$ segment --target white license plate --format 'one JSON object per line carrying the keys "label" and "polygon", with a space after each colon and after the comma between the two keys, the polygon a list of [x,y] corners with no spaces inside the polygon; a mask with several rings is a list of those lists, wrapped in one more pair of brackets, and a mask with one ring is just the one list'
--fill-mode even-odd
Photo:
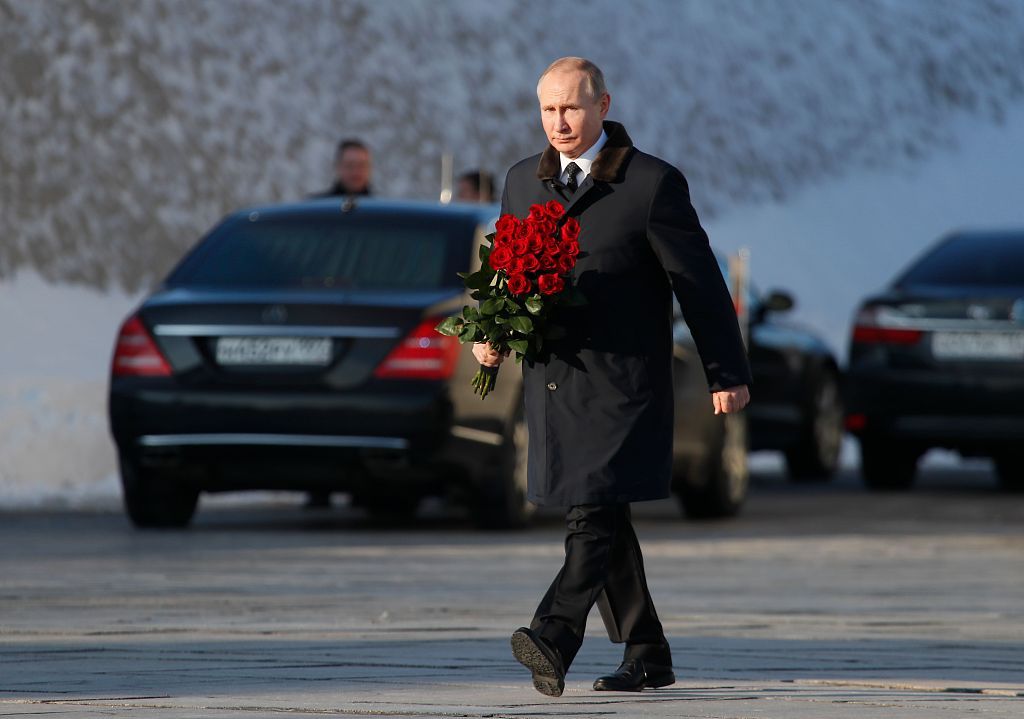
{"label": "white license plate", "polygon": [[1002,332],[934,332],[931,344],[933,356],[939,360],[1024,360],[1024,333]]}
{"label": "white license plate", "polygon": [[222,365],[289,365],[322,366],[327,365],[331,359],[331,340],[327,338],[240,337],[239,337],[218,338],[216,345],[216,361]]}

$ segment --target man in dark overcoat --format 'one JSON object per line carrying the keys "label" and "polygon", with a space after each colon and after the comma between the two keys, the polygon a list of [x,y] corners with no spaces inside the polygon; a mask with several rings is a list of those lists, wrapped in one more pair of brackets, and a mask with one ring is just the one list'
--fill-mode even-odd
{"label": "man in dark overcoat", "polygon": [[[684,177],[673,165],[635,149],[623,125],[605,120],[611,102],[600,69],[583,58],[561,58],[544,71],[538,86],[542,122],[550,144],[542,154],[523,160],[508,170],[501,211],[525,218],[532,204],[558,200],[580,224],[580,255],[571,277],[588,304],[563,308],[558,318],[568,335],[549,346],[548,355],[523,367],[526,416],[529,433],[528,496],[533,503],[568,507],[564,563],[539,606],[530,627],[517,630],[511,638],[514,657],[532,671],[534,686],[545,695],[560,696],[566,673],[582,642],[587,616],[597,602],[612,641],[625,644],[624,660],[618,670],[595,681],[594,689],[635,691],[674,683],[670,649],[647,587],[640,549],[630,521],[630,503],[670,496],[673,428],[672,339],[672,296],[674,292],[701,356],[715,413],[740,411],[749,401],[750,370],[732,299],[691,202]],[[504,359],[487,344],[476,344],[473,352],[482,364],[495,367]]]}

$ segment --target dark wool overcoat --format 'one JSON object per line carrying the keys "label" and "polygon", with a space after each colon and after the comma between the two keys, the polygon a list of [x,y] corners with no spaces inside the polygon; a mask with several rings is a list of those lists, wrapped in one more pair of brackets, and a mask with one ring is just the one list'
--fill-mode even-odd
{"label": "dark wool overcoat", "polygon": [[711,391],[751,383],[751,374],[732,301],[707,237],[690,202],[687,184],[681,172],[666,162],[635,149],[622,124],[605,121],[607,140],[577,191],[569,196],[560,182],[560,159],[553,147],[516,164],[507,173],[501,211],[525,218],[531,205],[557,199],[580,224],[580,254],[571,279],[587,298],[587,306],[560,308],[556,318],[568,331],[564,338],[547,344],[548,352],[531,363],[523,362],[525,410],[529,434],[528,498],[536,504],[550,505],[606,504],[658,499],[669,496],[672,464],[673,412],[671,298],[673,291],[695,340]]}

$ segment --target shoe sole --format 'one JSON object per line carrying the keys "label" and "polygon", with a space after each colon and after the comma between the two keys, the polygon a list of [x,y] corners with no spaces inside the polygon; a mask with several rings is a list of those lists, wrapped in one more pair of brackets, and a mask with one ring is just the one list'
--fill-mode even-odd
{"label": "shoe sole", "polygon": [[521,632],[517,632],[512,635],[511,642],[512,651],[514,658],[531,671],[534,686],[537,691],[547,696],[558,697],[562,695],[564,688],[564,681],[559,678],[556,669],[545,654],[527,634]]}
{"label": "shoe sole", "polygon": [[676,679],[673,675],[671,678],[667,677],[658,677],[654,679],[647,679],[640,687],[632,688],[609,686],[606,682],[595,682],[593,689],[596,691],[608,691],[631,692],[636,693],[648,688],[661,688],[675,683]]}

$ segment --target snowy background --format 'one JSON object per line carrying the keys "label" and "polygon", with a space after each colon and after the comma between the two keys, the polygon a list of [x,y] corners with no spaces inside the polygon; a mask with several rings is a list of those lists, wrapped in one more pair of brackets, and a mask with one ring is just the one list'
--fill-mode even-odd
{"label": "snowy background", "polygon": [[117,325],[138,299],[214,221],[240,204],[298,198],[329,185],[332,149],[339,136],[361,136],[375,149],[375,188],[385,196],[437,197],[442,151],[454,151],[457,170],[479,166],[502,175],[510,163],[544,147],[535,109],[535,78],[553,57],[586,54],[604,68],[613,100],[611,117],[625,123],[636,144],[681,166],[714,244],[724,251],[750,247],[754,279],[761,288],[784,287],[798,297],[794,320],[814,326],[842,356],[854,306],[943,233],[961,227],[1024,226],[1024,3],[1019,0],[699,1],[546,3],[403,0],[356,2],[0,0],[0,411],[0,506],[109,505],[117,500],[113,449],[105,425],[106,368]]}

